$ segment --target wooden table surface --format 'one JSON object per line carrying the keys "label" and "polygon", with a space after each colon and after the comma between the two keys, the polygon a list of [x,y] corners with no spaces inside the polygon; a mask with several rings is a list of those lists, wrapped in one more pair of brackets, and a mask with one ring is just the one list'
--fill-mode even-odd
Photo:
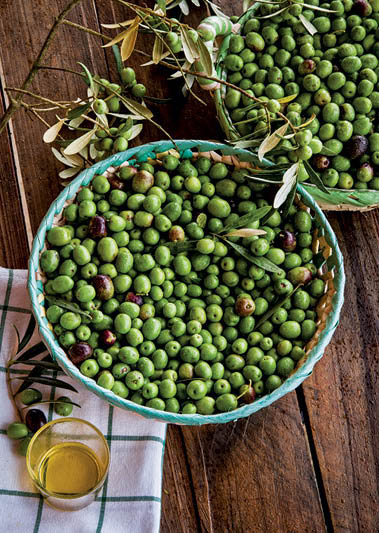
{"label": "wooden table surface", "polygon": [[[374,533],[379,530],[378,508],[378,446],[379,440],[377,371],[378,367],[378,275],[379,211],[327,215],[337,235],[344,256],[347,280],[344,306],[335,336],[309,379],[295,391],[251,417],[224,425],[197,428],[169,426],[164,466],[161,532],[305,533],[329,531]],[[25,268],[33,235],[50,204],[60,190],[57,174],[62,168],[42,141],[44,126],[21,110],[0,138],[0,265],[13,268]],[[38,52],[54,19],[68,0],[0,0],[0,74],[1,85],[0,114],[8,102],[4,87],[19,87]],[[139,79],[147,84],[151,96],[173,96],[172,104],[153,107],[155,116],[174,138],[225,139],[216,121],[214,107],[208,94],[202,95],[208,106],[201,106],[192,98],[185,100],[180,97],[180,83],[166,81],[168,72],[158,67],[142,68],[143,58],[134,55],[128,63],[137,69]],[[75,69],[77,60],[85,63],[91,71],[116,78],[115,67],[111,56],[101,48],[98,38],[64,26],[60,30],[45,60],[47,64]],[[83,0],[70,14],[69,19],[97,30],[102,23],[118,22],[128,18],[125,8],[109,0]],[[78,78],[55,71],[41,71],[35,79],[30,90],[62,99],[84,94],[84,86]],[[162,134],[147,124],[137,142],[141,143],[160,139]],[[195,26],[207,12],[202,8],[194,8],[187,20]],[[237,13],[241,2],[218,1],[228,14]],[[145,35],[138,42],[139,49],[148,45]]]}

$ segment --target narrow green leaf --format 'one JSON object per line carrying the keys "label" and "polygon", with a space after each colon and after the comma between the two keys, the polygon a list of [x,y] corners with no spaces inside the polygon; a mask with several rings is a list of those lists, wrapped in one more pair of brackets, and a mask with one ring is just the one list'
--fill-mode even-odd
{"label": "narrow green leaf", "polygon": [[243,247],[227,239],[224,239],[226,243],[232,247],[238,253],[243,257],[257,266],[269,272],[275,272],[279,273],[283,270],[276,265],[265,257],[256,257],[252,255]]}
{"label": "narrow green leaf", "polygon": [[293,295],[302,285],[303,284],[298,284],[287,296],[286,294],[283,298],[276,302],[274,306],[272,307],[263,315],[255,326],[255,330],[257,329],[275,313],[277,309],[279,309],[289,298],[293,296]]}
{"label": "narrow green leaf", "polygon": [[[19,342],[17,350],[17,354],[21,352],[23,349],[29,342],[32,336],[36,326],[36,321],[33,314],[32,313],[27,327],[27,328],[23,337],[21,341]],[[17,327],[16,329],[17,333],[18,333]]]}
{"label": "narrow green leaf", "polygon": [[330,192],[324,185],[318,174],[316,172],[312,167],[308,161],[304,161],[304,166],[309,176],[310,181],[322,191],[328,194],[330,194]]}
{"label": "narrow green leaf", "polygon": [[[13,379],[21,380],[26,384],[36,383],[53,386],[69,390],[73,392],[78,392],[73,386],[61,380],[53,378],[45,377],[34,377],[30,378],[28,377],[24,378],[20,377],[21,378],[15,378]],[[18,395],[19,391],[17,391]]]}
{"label": "narrow green leaf", "polygon": [[77,403],[70,400],[63,400],[65,401],[57,400],[43,400],[45,401],[35,402],[22,408],[23,410],[28,408],[33,407],[36,405],[47,404],[68,404],[81,408],[81,406]]}
{"label": "narrow green leaf", "polygon": [[237,223],[229,224],[223,227],[221,231],[222,233],[231,231],[242,227],[246,227],[249,224],[261,219],[263,217],[270,211],[271,207],[269,206],[265,206],[255,210],[240,217]]}
{"label": "narrow green leaf", "polygon": [[270,210],[264,217],[263,217],[260,224],[263,225],[267,222],[267,221],[276,211],[272,206]]}
{"label": "narrow green leaf", "polygon": [[[43,368],[39,367],[34,367],[29,373],[28,375],[29,379],[33,379],[34,377],[38,377],[42,375],[43,372]],[[27,388],[32,382],[28,382],[30,383],[25,383],[21,384],[21,385],[17,391],[16,394],[18,394]],[[48,361],[52,362],[52,359],[50,354],[46,354],[41,360],[42,361]]]}
{"label": "narrow green leaf", "polygon": [[68,310],[86,317],[86,318],[91,319],[92,319],[91,315],[88,313],[79,308],[79,309],[74,306],[74,305],[67,302],[65,300],[48,295],[45,295],[46,300],[50,303],[58,306]]}
{"label": "narrow green leaf", "polygon": [[151,103],[160,104],[167,104],[172,102],[173,100],[173,98],[159,98],[146,95],[144,96],[144,100],[150,101]]}
{"label": "narrow green leaf", "polygon": [[170,249],[171,253],[176,254],[182,252],[191,250],[196,248],[196,242],[198,242],[193,240],[191,241],[186,241],[172,242],[164,243],[164,246],[166,246]]}
{"label": "narrow green leaf", "polygon": [[94,86],[93,79],[92,75],[88,69],[83,63],[79,62],[77,63],[82,67],[86,78],[86,82],[92,91],[94,90]]}
{"label": "narrow green leaf", "polygon": [[40,354],[47,351],[47,349],[44,343],[40,342],[38,343],[27,350],[21,355],[16,360],[20,362],[28,360],[35,357]]}
{"label": "narrow green leaf", "polygon": [[201,38],[199,38],[196,44],[197,44],[199,51],[200,57],[200,61],[202,64],[205,70],[205,72],[208,76],[212,76],[213,72],[213,62],[210,54],[208,49],[204,43]]}
{"label": "narrow green leaf", "polygon": [[54,370],[61,371],[61,369],[58,364],[57,364],[53,362],[34,359],[33,359],[25,361],[13,360],[12,359],[9,363],[10,367],[16,364],[20,364],[34,366],[39,366],[43,368]]}
{"label": "narrow green leaf", "polygon": [[121,72],[123,68],[123,63],[122,61],[119,47],[117,45],[113,45],[112,47],[112,51],[115,59],[116,67],[120,78],[121,80]]}
{"label": "narrow green leaf", "polygon": [[89,109],[91,105],[90,103],[86,103],[86,104],[79,105],[79,106],[72,109],[67,113],[67,118],[71,120],[79,117]]}

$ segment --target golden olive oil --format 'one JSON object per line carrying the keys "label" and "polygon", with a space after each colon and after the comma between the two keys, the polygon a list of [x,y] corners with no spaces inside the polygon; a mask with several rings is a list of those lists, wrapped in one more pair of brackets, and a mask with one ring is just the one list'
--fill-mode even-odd
{"label": "golden olive oil", "polygon": [[102,477],[103,469],[96,454],[86,445],[76,442],[68,442],[55,445],[46,452],[42,458],[39,464],[37,477],[41,485],[50,493],[58,493],[66,495],[76,495],[86,493],[95,487]]}

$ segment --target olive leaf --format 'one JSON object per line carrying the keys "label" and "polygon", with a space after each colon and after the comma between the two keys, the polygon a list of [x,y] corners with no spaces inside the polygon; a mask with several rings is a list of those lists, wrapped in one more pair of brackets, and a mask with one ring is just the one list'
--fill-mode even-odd
{"label": "olive leaf", "polygon": [[83,167],[73,167],[75,168],[70,168],[60,171],[58,175],[63,179],[68,179],[72,177],[78,173],[82,168]]}
{"label": "olive leaf", "polygon": [[210,53],[208,49],[204,43],[201,38],[199,38],[196,44],[197,44],[200,56],[200,61],[202,65],[204,68],[205,72],[208,76],[212,76],[213,72],[213,62]]}
{"label": "olive leaf", "polygon": [[[43,372],[43,368],[41,367],[34,367],[28,374],[26,377],[30,379],[41,376]],[[17,391],[13,394],[13,398],[14,397],[25,389],[29,386],[31,382],[29,381],[30,382],[21,384]],[[52,361],[50,354],[48,354],[41,359],[41,361]],[[19,359],[21,359],[22,355]]]}
{"label": "olive leaf", "polygon": [[155,37],[152,53],[152,62],[157,65],[162,58],[162,57],[165,51],[165,47],[161,37],[157,35]]}
{"label": "olive leaf", "polygon": [[36,359],[30,359],[25,361],[21,361],[18,359],[14,360],[10,360],[8,364],[12,366],[16,364],[20,364],[33,366],[37,366],[41,367],[45,369],[60,371],[61,371],[61,368],[57,364],[53,362],[40,360]]}
{"label": "olive leaf", "polygon": [[199,47],[194,43],[189,35],[187,30],[182,26],[180,28],[180,32],[182,43],[183,51],[186,58],[189,63],[192,64],[198,59],[200,58],[200,54]]}
{"label": "olive leaf", "polygon": [[198,241],[192,240],[190,241],[186,241],[170,242],[164,243],[164,246],[166,246],[170,249],[171,253],[175,254],[190,250],[196,248],[196,242]]}
{"label": "olive leaf", "polygon": [[306,170],[309,176],[309,180],[321,190],[326,193],[330,195],[330,192],[325,186],[319,176],[312,167],[308,161],[304,161],[303,163]]}
{"label": "olive leaf", "polygon": [[274,199],[273,206],[277,210],[286,200],[293,187],[296,183],[299,169],[299,162],[296,162],[288,168],[288,170],[284,173],[283,178],[283,185],[279,189],[276,194]]}
{"label": "olive leaf", "polygon": [[138,26],[141,21],[140,17],[136,16],[133,20],[126,21],[121,23],[108,25],[103,24],[104,27],[113,29],[125,26],[130,26],[128,29],[122,32],[109,42],[102,46],[103,48],[110,47],[125,39],[128,39],[128,35],[133,34],[137,25],[137,32],[138,30]]}
{"label": "olive leaf", "polygon": [[149,119],[153,117],[153,113],[145,106],[136,101],[124,97],[123,96],[122,101],[127,108],[133,113],[136,115],[141,116],[147,119]]}
{"label": "olive leaf", "polygon": [[52,405],[59,404],[68,404],[81,408],[79,404],[68,399],[62,400],[56,399],[58,400],[46,400],[35,402],[29,405],[22,407],[22,410],[27,409],[34,406],[44,404],[54,404]]}
{"label": "olive leaf", "polygon": [[18,343],[17,349],[17,353],[20,353],[26,346],[29,342],[30,341],[33,334],[36,326],[36,322],[35,318],[33,314],[31,314],[28,325],[24,334],[24,335],[20,341],[20,337],[19,332],[16,326],[14,326],[17,335]]}
{"label": "olive leaf", "polygon": [[303,16],[305,15],[300,14],[299,17],[300,20],[306,29],[312,36],[316,33],[317,33],[317,30],[313,24],[308,20]]}
{"label": "olive leaf", "polygon": [[78,63],[82,68],[83,69],[87,84],[91,90],[92,92],[94,89],[94,84],[92,75],[88,69],[83,63],[79,62]]}
{"label": "olive leaf", "polygon": [[80,105],[79,106],[69,110],[67,114],[67,118],[70,120],[81,117],[91,106],[91,103],[88,103]]}
{"label": "olive leaf", "polygon": [[[11,379],[17,380],[21,380],[25,383],[22,385],[29,385],[32,383],[36,383],[53,386],[69,390],[73,392],[79,392],[71,385],[61,380],[53,378],[36,376],[28,377],[24,378],[20,377],[13,378]],[[18,394],[22,391],[20,386],[20,389],[15,393]]]}
{"label": "olive leaf", "polygon": [[76,154],[81,151],[84,147],[88,145],[91,140],[93,135],[96,131],[98,127],[96,127],[88,132],[87,132],[70,143],[65,149],[63,153],[66,155],[72,155]]}
{"label": "olive leaf", "polygon": [[250,254],[244,247],[237,244],[227,239],[224,239],[226,243],[232,247],[239,254],[243,257],[257,266],[269,272],[274,272],[279,273],[283,270],[276,265],[268,259],[264,257],[257,257]]}
{"label": "olive leaf", "polygon": [[59,133],[65,122],[65,119],[60,119],[59,121],[48,129],[46,131],[43,136],[43,141],[46,143],[51,143],[55,140]]}
{"label": "olive leaf", "polygon": [[140,17],[136,16],[135,20],[128,30],[127,30],[126,34],[123,39],[121,46],[121,57],[124,62],[130,57],[133,52],[138,34],[139,26],[141,21]]}
{"label": "olive leaf", "polygon": [[223,237],[249,237],[259,235],[265,235],[267,232],[265,230],[259,229],[244,228],[242,229],[237,229],[223,235]]}
{"label": "olive leaf", "polygon": [[117,45],[113,45],[112,48],[113,54],[114,56],[117,69],[120,78],[121,80],[121,72],[123,68],[123,64],[121,56],[119,47]]}
{"label": "olive leaf", "polygon": [[278,301],[277,301],[275,305],[269,309],[266,313],[264,313],[258,322],[255,326],[255,330],[256,330],[275,313],[289,298],[293,296],[296,291],[302,286],[302,284],[298,284],[289,294],[286,295]]}
{"label": "olive leaf", "polygon": [[336,11],[335,10],[331,10],[326,8],[323,8],[318,6],[312,5],[305,3],[303,3],[302,6],[313,10],[330,13],[336,13]]}
{"label": "olive leaf", "polygon": [[288,96],[286,96],[278,99],[276,100],[280,103],[288,103],[295,99],[298,95],[299,94],[293,94]]}
{"label": "olive leaf", "polygon": [[281,136],[285,134],[288,127],[288,123],[286,123],[279,128],[270,135],[264,139],[260,146],[258,150],[258,158],[261,162],[265,154],[270,151],[276,146],[278,145],[281,140]]}
{"label": "olive leaf", "polygon": [[271,206],[264,206],[257,209],[240,217],[239,220],[235,223],[228,224],[222,228],[221,233],[228,232],[240,228],[259,220],[267,214],[271,210]]}
{"label": "olive leaf", "polygon": [[281,212],[283,220],[284,218],[285,220],[287,216],[290,208],[293,203],[295,197],[297,186],[297,181],[296,181],[293,186],[286,199],[283,205],[282,211]]}
{"label": "olive leaf", "polygon": [[62,299],[57,298],[49,295],[45,295],[46,300],[51,304],[56,305],[63,308],[86,317],[86,318],[91,319],[92,319],[91,315],[88,313],[79,308],[77,308],[72,304]]}
{"label": "olive leaf", "polygon": [[162,11],[163,15],[167,14],[166,13],[166,0],[156,0],[158,6],[161,11]]}
{"label": "olive leaf", "polygon": [[316,116],[313,112],[311,116],[306,122],[305,122],[300,125],[299,128],[304,128],[310,124],[316,117]]}
{"label": "olive leaf", "polygon": [[[17,361],[21,361],[20,362],[28,360],[37,356],[47,351],[47,349],[44,343],[40,342],[36,344],[29,348],[17,358]],[[21,351],[22,350],[19,350],[16,355]]]}
{"label": "olive leaf", "polygon": [[258,20],[264,19],[268,19],[278,15],[283,12],[287,10],[290,6],[289,5],[282,8],[280,9],[267,15],[263,16],[257,16],[254,18],[260,19]]}
{"label": "olive leaf", "polygon": [[[127,27],[131,25],[134,21],[136,19],[130,19],[122,22],[109,24],[101,24],[102,27],[109,29],[118,29],[121,27]],[[119,39],[120,40],[123,38]]]}

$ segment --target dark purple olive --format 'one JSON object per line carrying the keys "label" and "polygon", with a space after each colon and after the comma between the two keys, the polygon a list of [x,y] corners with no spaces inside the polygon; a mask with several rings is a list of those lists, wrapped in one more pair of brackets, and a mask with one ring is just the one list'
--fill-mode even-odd
{"label": "dark purple olive", "polygon": [[251,315],[255,310],[255,305],[254,301],[250,298],[238,298],[236,303],[235,305],[235,309],[238,316],[242,317],[246,317]]}
{"label": "dark purple olive", "polygon": [[79,342],[70,346],[68,353],[70,359],[74,365],[79,366],[82,362],[91,357],[93,352],[93,348],[89,344],[85,342]]}
{"label": "dark purple olive", "polygon": [[99,343],[105,347],[111,347],[116,341],[116,336],[112,331],[108,330],[104,330],[100,332],[99,337]]}
{"label": "dark purple olive", "polygon": [[249,404],[254,402],[256,398],[256,393],[253,387],[248,385],[246,385],[244,389],[245,391],[243,395],[242,394],[241,399],[245,404]]}
{"label": "dark purple olive", "polygon": [[126,184],[117,177],[118,176],[113,175],[109,177],[108,176],[108,181],[110,184],[112,189],[116,189],[120,190],[124,189],[125,185]]}
{"label": "dark purple olive", "polygon": [[106,237],[107,235],[107,231],[106,220],[103,216],[97,215],[93,217],[92,217],[89,223],[88,229],[88,233],[90,237],[95,238],[99,238]]}
{"label": "dark purple olive", "polygon": [[47,420],[45,415],[44,412],[38,409],[30,409],[27,413],[25,417],[25,422],[28,428],[34,433],[36,432],[43,426],[47,423]]}
{"label": "dark purple olive", "polygon": [[143,300],[142,296],[136,294],[132,292],[128,292],[126,297],[126,301],[133,302],[131,303],[136,303],[137,305],[141,305],[143,304]]}
{"label": "dark purple olive", "polygon": [[308,268],[304,267],[295,267],[288,272],[287,277],[290,282],[295,286],[299,284],[306,284],[312,280],[312,273]]}
{"label": "dark purple olive", "polygon": [[365,0],[355,0],[352,7],[352,11],[358,15],[362,17],[364,17],[368,15],[372,12],[372,8],[369,5]]}
{"label": "dark purple olive", "polygon": [[316,66],[316,62],[311,59],[305,59],[302,65],[305,74],[306,73],[311,73],[315,70]]}
{"label": "dark purple olive", "polygon": [[174,242],[183,241],[185,237],[184,229],[179,226],[174,226],[169,230],[168,237],[171,242]]}
{"label": "dark purple olive", "polygon": [[328,168],[330,164],[330,159],[326,156],[318,154],[313,157],[312,161],[313,167],[317,170],[323,171],[324,170]]}
{"label": "dark purple olive", "polygon": [[367,150],[369,145],[368,140],[365,136],[355,135],[347,142],[346,147],[346,151],[351,159],[355,159],[363,155]]}
{"label": "dark purple olive", "polygon": [[153,186],[154,182],[154,175],[149,172],[145,170],[141,170],[136,173],[132,180],[132,188],[134,192],[141,193],[145,193]]}
{"label": "dark purple olive", "polygon": [[104,301],[108,300],[112,298],[114,294],[114,287],[112,279],[107,275],[99,274],[90,279],[96,291],[96,295],[98,299]]}
{"label": "dark purple olive", "polygon": [[292,252],[296,247],[296,237],[294,233],[290,231],[286,230],[282,230],[278,235],[277,239],[276,239],[279,246],[286,252]]}

